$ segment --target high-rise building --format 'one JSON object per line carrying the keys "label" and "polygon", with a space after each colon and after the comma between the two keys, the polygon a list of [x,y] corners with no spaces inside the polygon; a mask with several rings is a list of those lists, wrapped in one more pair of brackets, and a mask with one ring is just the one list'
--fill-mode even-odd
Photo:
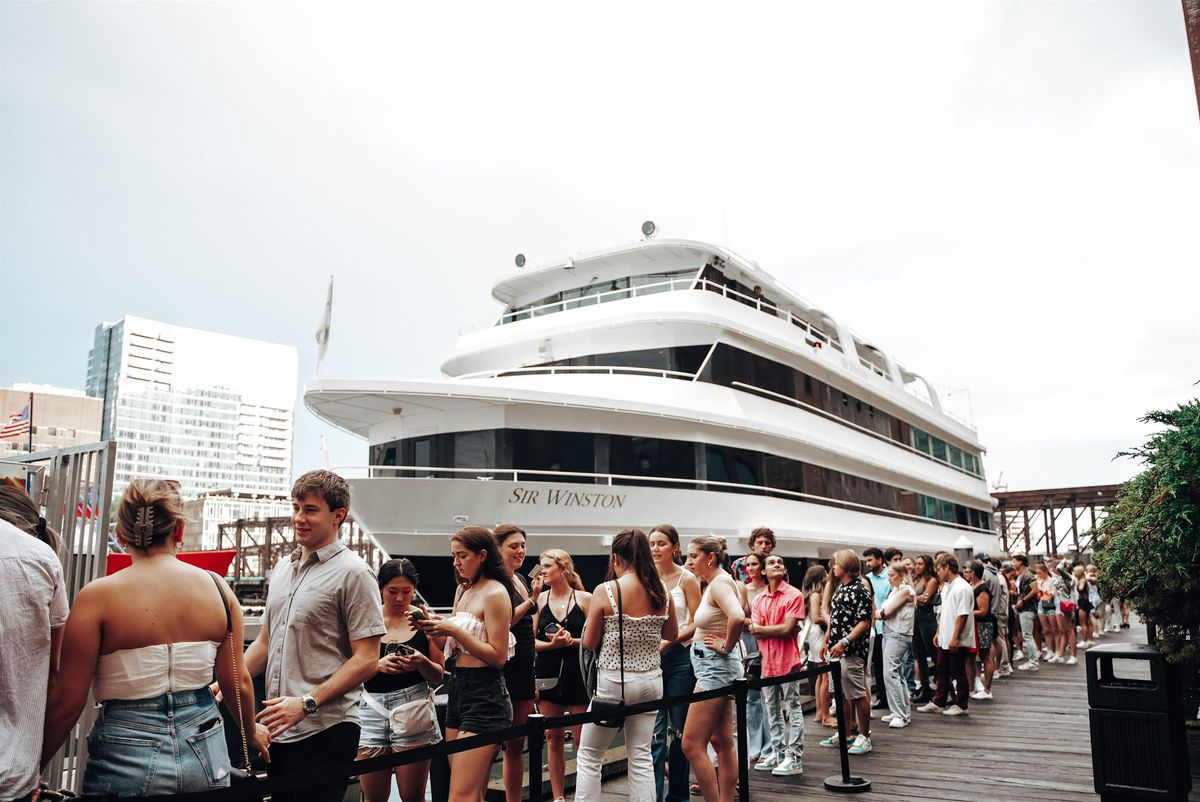
{"label": "high-rise building", "polygon": [[6,456],[28,452],[31,440],[33,452],[92,443],[101,440],[101,403],[99,399],[87,397],[82,391],[35,384],[18,383],[9,389],[0,389],[0,423],[10,435],[0,436],[0,459]]}
{"label": "high-rise building", "polygon": [[254,494],[286,495],[290,490],[295,397],[298,377],[298,354],[294,347],[174,325],[127,315],[118,321],[99,324],[89,356],[87,394],[102,400],[102,437],[118,441],[114,488],[117,493],[132,478],[152,477],[176,479],[185,498],[194,498],[207,491],[227,489]]}

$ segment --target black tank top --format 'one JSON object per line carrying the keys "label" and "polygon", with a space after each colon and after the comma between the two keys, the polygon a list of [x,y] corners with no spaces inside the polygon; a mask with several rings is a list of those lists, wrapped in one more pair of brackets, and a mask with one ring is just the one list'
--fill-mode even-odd
{"label": "black tank top", "polygon": [[[567,630],[575,639],[581,638],[586,618],[576,601],[575,591],[572,590],[566,613],[562,619],[558,619],[554,614],[547,596],[547,603],[539,615],[537,637],[541,641],[550,641],[554,633],[548,633],[547,628],[552,624]],[[562,660],[569,659],[577,663],[579,658],[578,647],[553,649],[537,653],[535,674],[539,677],[549,677],[558,676]]]}
{"label": "black tank top", "polygon": [[[426,681],[417,670],[396,674],[390,674],[379,672],[364,683],[365,690],[375,693],[388,693],[413,686]],[[402,643],[406,644],[427,657],[430,657],[429,642],[427,637],[423,631],[418,630],[412,637]],[[390,646],[394,651],[395,643],[380,643],[380,656],[381,660],[387,653]]]}
{"label": "black tank top", "polygon": [[[532,655],[534,651],[534,638],[533,615],[536,604],[536,599],[535,603],[530,605],[528,611],[510,627],[515,639],[515,649],[516,655]],[[529,580],[522,574],[513,574],[525,587],[527,594],[531,591]],[[514,590],[514,601],[523,601],[518,594]]]}

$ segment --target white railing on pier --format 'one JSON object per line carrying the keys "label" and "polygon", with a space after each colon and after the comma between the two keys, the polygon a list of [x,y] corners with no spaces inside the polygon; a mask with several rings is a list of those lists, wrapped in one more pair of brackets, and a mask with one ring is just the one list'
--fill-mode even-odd
{"label": "white railing on pier", "polygon": [[[751,494],[775,496],[937,525],[960,530],[995,534],[992,530],[858,503],[766,486],[706,479],[535,469],[487,468],[456,468],[404,465],[369,465],[365,466],[341,466],[333,469],[340,475],[356,479],[355,473],[365,470],[368,478],[439,479],[474,479],[480,481],[500,480],[513,482],[528,481],[561,481],[565,479],[590,479],[595,484],[610,486],[641,485],[670,485],[671,489],[706,490],[713,488]],[[400,476],[400,472],[408,472],[414,476]]]}

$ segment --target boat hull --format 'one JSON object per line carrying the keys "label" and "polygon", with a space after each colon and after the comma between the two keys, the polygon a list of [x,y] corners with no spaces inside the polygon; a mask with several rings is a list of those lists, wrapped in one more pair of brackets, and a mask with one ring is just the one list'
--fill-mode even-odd
{"label": "boat hull", "polygon": [[762,525],[774,529],[778,542],[777,552],[786,557],[827,559],[836,549],[894,546],[909,554],[951,551],[965,534],[973,550],[994,551],[997,543],[993,534],[790,498],[674,487],[499,480],[388,477],[350,480],[353,492],[352,515],[383,549],[393,556],[448,556],[448,536],[469,524],[492,527],[505,521],[519,525],[528,533],[528,552],[533,555],[550,548],[563,548],[574,556],[607,555],[613,534],[634,526],[648,530],[657,524],[672,523],[684,537],[708,532],[725,537],[732,553],[744,553],[751,530]]}

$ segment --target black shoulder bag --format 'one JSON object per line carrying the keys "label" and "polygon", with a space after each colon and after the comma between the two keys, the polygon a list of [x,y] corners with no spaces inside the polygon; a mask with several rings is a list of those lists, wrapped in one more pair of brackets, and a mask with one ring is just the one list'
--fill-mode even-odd
{"label": "black shoulder bag", "polygon": [[[621,684],[621,695],[619,699],[604,694],[598,690],[593,694],[590,712],[606,712],[613,711],[613,715],[597,722],[598,726],[613,728],[619,728],[623,726],[624,716],[615,712],[625,705],[624,690],[624,659],[623,618],[620,586],[619,582],[613,581],[617,588],[616,607],[616,617],[618,622],[619,644],[619,653]],[[612,590],[605,585],[612,603]]]}

